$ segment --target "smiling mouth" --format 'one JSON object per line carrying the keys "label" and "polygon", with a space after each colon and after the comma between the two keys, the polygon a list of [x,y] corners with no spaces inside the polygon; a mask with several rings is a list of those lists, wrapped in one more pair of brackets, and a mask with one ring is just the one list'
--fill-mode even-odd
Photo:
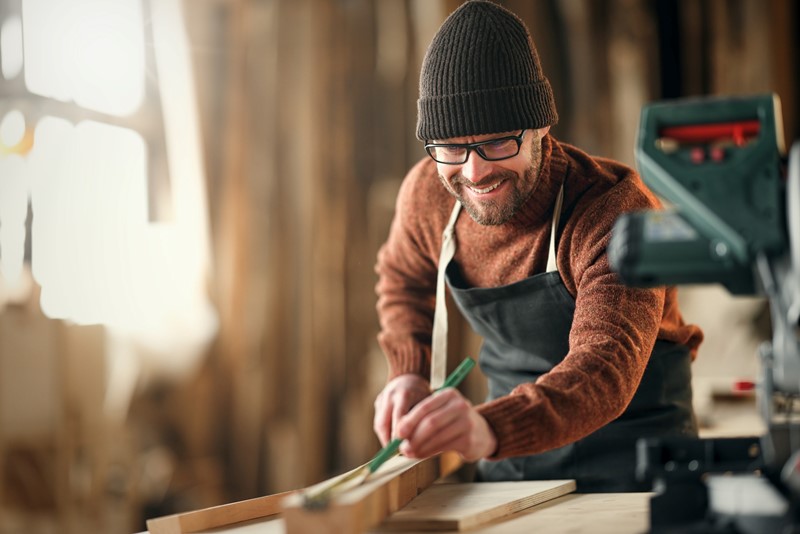
{"label": "smiling mouth", "polygon": [[488,193],[492,191],[501,185],[505,180],[502,179],[497,182],[487,187],[483,188],[478,188],[471,186],[467,186],[470,190],[478,194],[484,194]]}

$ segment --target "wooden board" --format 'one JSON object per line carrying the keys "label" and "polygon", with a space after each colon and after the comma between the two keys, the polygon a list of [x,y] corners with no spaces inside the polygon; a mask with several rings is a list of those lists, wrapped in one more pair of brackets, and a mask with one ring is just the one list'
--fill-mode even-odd
{"label": "wooden board", "polygon": [[606,493],[588,494],[571,493],[522,511],[503,521],[477,528],[469,534],[535,534],[539,533],[554,534],[573,534],[580,533],[603,534],[638,534],[649,532],[649,499],[652,494],[644,493],[632,493],[610,494]]}
{"label": "wooden board", "polygon": [[549,481],[497,482],[470,483],[464,484],[438,484],[431,487],[415,499],[404,508],[393,515],[381,526],[381,530],[410,530],[419,531],[464,530],[474,528],[511,515],[522,510],[575,491],[575,480],[554,480]]}
{"label": "wooden board", "polygon": [[199,532],[217,527],[227,526],[254,519],[262,518],[278,514],[281,510],[281,501],[294,492],[281,493],[208,508],[189,512],[176,514],[147,520],[148,533],[153,534],[183,534]]}
{"label": "wooden board", "polygon": [[[559,534],[571,534],[589,532],[596,534],[638,534],[649,531],[649,502],[653,493],[588,494],[571,493],[521,511],[502,521],[496,521],[467,532],[471,534],[527,534],[536,533]],[[203,532],[207,534],[285,534],[284,522],[278,515],[273,518],[259,519]],[[381,526],[367,531],[371,534],[379,534],[385,532]],[[408,530],[407,534],[421,533],[425,531]]]}
{"label": "wooden board", "polygon": [[[275,522],[275,528],[281,528],[285,523],[285,532],[290,534],[310,532],[321,533],[331,532],[360,533],[384,520],[387,516],[405,505],[439,478],[455,471],[461,466],[461,461],[455,453],[446,453],[439,456],[423,460],[415,460],[399,457],[389,460],[362,485],[336,495],[324,510],[306,510],[301,492],[288,492],[147,520],[148,534],[184,534],[201,532],[220,527],[244,526],[244,522],[276,516],[283,511],[287,521]],[[349,474],[345,473],[306,489],[311,490],[328,484]]]}
{"label": "wooden board", "polygon": [[[381,523],[390,515],[410,502],[439,478],[456,470],[461,465],[456,454],[445,454],[440,457],[435,457],[422,460],[414,460],[400,456],[390,459],[374,473],[361,485],[335,495],[324,509],[308,509],[304,507],[302,494],[298,493],[290,496],[283,500],[283,515],[287,534],[328,533],[359,534]],[[331,482],[326,481],[307,489],[314,490]]]}

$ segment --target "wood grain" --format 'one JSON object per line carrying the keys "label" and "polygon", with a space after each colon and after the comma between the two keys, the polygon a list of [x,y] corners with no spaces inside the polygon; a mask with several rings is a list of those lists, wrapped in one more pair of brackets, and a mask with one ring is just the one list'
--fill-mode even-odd
{"label": "wood grain", "polygon": [[153,534],[184,534],[200,532],[217,527],[229,526],[246,521],[263,518],[278,514],[281,510],[281,501],[294,492],[286,492],[193,511],[166,516],[147,520],[148,533]]}
{"label": "wood grain", "polygon": [[[452,453],[423,460],[414,460],[399,456],[389,460],[362,484],[334,496],[325,508],[317,510],[304,508],[302,493],[288,496],[283,502],[283,515],[287,534],[315,532],[320,534],[331,533],[359,534],[381,523],[390,515],[410,502],[439,478],[456,469],[460,462],[454,462]],[[331,480],[308,488],[312,492],[322,486],[327,486]]]}
{"label": "wood grain", "polygon": [[505,521],[494,523],[475,530],[474,534],[527,534],[536,533],[559,534],[591,533],[596,534],[638,534],[649,531],[649,500],[652,495],[648,493],[596,494],[578,494],[572,493],[519,512]]}
{"label": "wood grain", "polygon": [[[581,494],[571,493],[521,511],[502,521],[496,521],[469,531],[475,534],[529,534],[537,532],[545,532],[549,534],[571,534],[589,532],[596,534],[639,534],[648,530],[649,520],[649,502],[653,493],[592,494]],[[207,532],[217,534],[286,534],[284,522],[278,515],[273,518],[267,518],[241,523]],[[379,534],[384,531],[382,527],[367,530],[371,534]],[[425,531],[417,530],[406,530],[406,534],[417,534]]]}
{"label": "wood grain", "polygon": [[465,530],[480,526],[574,491],[576,486],[574,480],[554,480],[550,481],[494,482],[455,484],[437,484],[430,488],[392,516],[381,527],[382,531],[410,530],[417,531]]}

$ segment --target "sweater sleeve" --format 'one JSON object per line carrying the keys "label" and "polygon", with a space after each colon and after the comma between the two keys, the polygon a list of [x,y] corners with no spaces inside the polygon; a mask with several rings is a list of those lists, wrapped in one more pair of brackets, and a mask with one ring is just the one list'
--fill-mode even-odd
{"label": "sweater sleeve", "polygon": [[478,410],[487,420],[497,436],[498,446],[492,459],[540,453],[581,439],[619,416],[630,402],[640,382],[659,331],[665,300],[665,288],[633,288],[622,285],[609,266],[606,251],[614,221],[619,213],[646,206],[653,201],[629,188],[619,187],[592,201],[582,213],[574,212],[564,227],[559,244],[559,270],[567,288],[577,299],[569,341],[569,352],[561,362],[535,382],[519,385],[508,395],[479,406]]}
{"label": "sweater sleeve", "polygon": [[431,183],[438,187],[438,182],[430,176],[430,165],[423,160],[411,170],[401,186],[397,199],[395,213],[387,241],[379,250],[376,267],[378,278],[376,287],[378,316],[380,323],[378,341],[387,359],[389,367],[389,379],[405,373],[416,373],[427,379],[430,373],[430,349],[434,311],[438,256],[436,252],[441,242],[440,232],[435,231],[438,210],[426,204],[432,200],[423,192]]}

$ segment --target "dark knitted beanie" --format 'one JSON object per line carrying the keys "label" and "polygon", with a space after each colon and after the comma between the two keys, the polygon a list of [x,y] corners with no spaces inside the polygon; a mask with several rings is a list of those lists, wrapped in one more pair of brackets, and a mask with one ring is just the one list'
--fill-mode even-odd
{"label": "dark knitted beanie", "polygon": [[555,124],[558,119],[555,103],[549,82],[543,73],[535,46],[525,25],[517,16],[501,6],[485,0],[472,0],[463,4],[446,19],[432,41],[426,53],[421,69],[416,136],[421,140],[437,140],[466,136],[539,128]]}

